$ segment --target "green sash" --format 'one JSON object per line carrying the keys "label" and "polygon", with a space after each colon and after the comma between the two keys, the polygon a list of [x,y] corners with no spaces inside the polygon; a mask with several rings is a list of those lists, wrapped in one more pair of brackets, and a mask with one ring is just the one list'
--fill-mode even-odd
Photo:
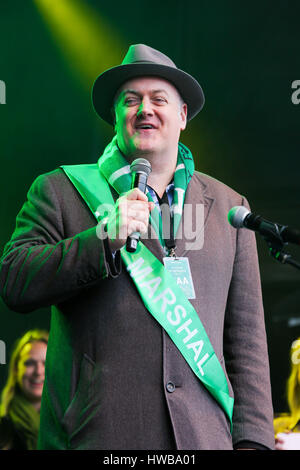
{"label": "green sash", "polygon": [[[135,253],[128,253],[124,246],[121,250],[122,259],[137,288],[146,307],[149,311],[165,330],[178,348],[195,374],[221,406],[229,418],[232,430],[233,398],[229,396],[228,385],[224,372],[220,364],[198,315],[194,308],[175,281],[172,275],[165,269],[163,264],[148,250],[141,240]],[[87,165],[70,165],[61,167],[89,207],[98,222],[104,217],[104,212],[113,208],[114,202],[108,183],[95,163]],[[103,212],[103,203],[106,207]]]}

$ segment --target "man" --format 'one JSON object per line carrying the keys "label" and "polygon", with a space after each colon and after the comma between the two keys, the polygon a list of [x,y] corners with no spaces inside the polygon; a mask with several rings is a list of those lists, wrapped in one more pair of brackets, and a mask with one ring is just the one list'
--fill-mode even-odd
{"label": "man", "polygon": [[[37,178],[28,194],[28,200],[18,216],[16,229],[4,252],[1,263],[1,287],[4,300],[14,310],[25,312],[52,304],[52,314],[41,415],[40,449],[192,449],[273,448],[272,410],[266,340],[254,233],[246,230],[235,231],[227,222],[227,214],[232,206],[248,204],[244,198],[220,182],[195,171],[191,153],[179,140],[180,133],[204,105],[203,91],[195,78],[177,68],[167,56],[145,45],[135,45],[130,47],[122,64],[106,71],[97,78],[93,90],[93,104],[99,116],[115,126],[116,134],[96,165],[67,166]],[[131,188],[130,163],[141,156],[152,166],[146,193]],[[135,253],[128,253],[125,247],[127,236],[139,231],[143,236]],[[163,204],[170,208],[168,217],[163,217]],[[204,208],[203,218],[197,219],[197,208]],[[169,235],[164,228],[171,219]],[[191,242],[191,232],[196,223],[196,231]],[[103,207],[111,207],[105,215]]]}

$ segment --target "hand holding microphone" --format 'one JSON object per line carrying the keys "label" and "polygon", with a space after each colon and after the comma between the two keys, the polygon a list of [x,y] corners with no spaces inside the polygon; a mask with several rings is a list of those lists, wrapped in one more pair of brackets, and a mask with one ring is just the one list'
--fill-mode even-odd
{"label": "hand holding microphone", "polygon": [[[152,169],[150,164],[147,160],[142,158],[138,158],[132,162],[130,167],[132,176],[132,188],[138,188],[142,193],[146,193],[146,189],[148,177]],[[139,231],[135,231],[129,235],[127,239],[126,246],[126,250],[129,252],[135,252],[138,242],[140,238],[140,234]],[[148,213],[148,217],[146,225],[146,231],[148,226],[149,215]],[[146,195],[145,196],[148,202],[148,200]]]}
{"label": "hand holding microphone", "polygon": [[116,202],[115,208],[112,212],[107,223],[107,233],[110,243],[111,251],[117,251],[126,244],[126,249],[131,252],[135,251],[141,234],[147,232],[149,221],[149,214],[154,206],[154,202],[149,202],[145,193],[148,176],[151,171],[151,165],[147,160],[139,158],[133,161],[131,165],[132,183],[132,189],[120,197]]}

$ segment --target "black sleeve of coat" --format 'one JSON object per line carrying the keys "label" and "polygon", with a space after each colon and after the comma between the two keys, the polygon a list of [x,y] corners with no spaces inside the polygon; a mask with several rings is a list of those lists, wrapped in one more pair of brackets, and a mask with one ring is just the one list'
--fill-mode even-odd
{"label": "black sleeve of coat", "polygon": [[[0,263],[0,293],[4,301],[10,309],[24,313],[40,308],[56,304],[73,296],[81,290],[91,286],[109,276],[114,277],[118,276],[120,267],[120,261],[117,267],[112,264],[112,258],[108,251],[108,246],[105,240],[101,240],[97,235],[96,225],[80,232],[68,237],[65,233],[66,218],[71,217],[66,210],[67,204],[57,187],[57,181],[46,174],[38,177],[32,185],[28,193],[26,201],[16,219],[16,226],[11,238],[5,247]],[[73,218],[79,217],[75,210],[69,207]],[[60,178],[60,182],[66,184],[64,178]]]}

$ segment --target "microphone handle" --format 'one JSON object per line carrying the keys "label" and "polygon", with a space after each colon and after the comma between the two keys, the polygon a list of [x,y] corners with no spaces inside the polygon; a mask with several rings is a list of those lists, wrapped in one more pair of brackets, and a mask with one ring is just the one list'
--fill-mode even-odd
{"label": "microphone handle", "polygon": [[298,229],[291,228],[287,226],[283,226],[281,229],[281,233],[283,240],[287,243],[294,243],[292,244],[300,245],[300,230]]}
{"label": "microphone handle", "polygon": [[266,239],[274,243],[278,242],[282,243],[283,241],[281,232],[284,227],[280,225],[267,220],[258,215],[251,213],[249,213],[245,218],[243,225],[247,228],[258,232]]}
{"label": "microphone handle", "polygon": [[136,251],[137,247],[140,237],[140,233],[138,232],[134,232],[129,236],[127,237],[126,246],[127,253],[128,252],[133,253]]}
{"label": "microphone handle", "polygon": [[279,236],[282,239],[283,243],[292,243],[300,246],[300,230],[291,228],[287,226],[276,223],[271,222],[262,218],[261,216],[249,213],[251,214],[247,215],[244,221],[244,226],[252,230],[258,231],[262,236],[275,238],[277,240]]}
{"label": "microphone handle", "polygon": [[[136,188],[140,189],[144,194],[146,192],[146,188],[148,175],[146,173],[142,172],[136,172],[133,179],[132,184],[132,188]],[[128,252],[133,253],[136,251],[137,247],[140,237],[140,233],[138,232],[134,232],[129,236],[127,238],[126,245],[126,249]]]}

